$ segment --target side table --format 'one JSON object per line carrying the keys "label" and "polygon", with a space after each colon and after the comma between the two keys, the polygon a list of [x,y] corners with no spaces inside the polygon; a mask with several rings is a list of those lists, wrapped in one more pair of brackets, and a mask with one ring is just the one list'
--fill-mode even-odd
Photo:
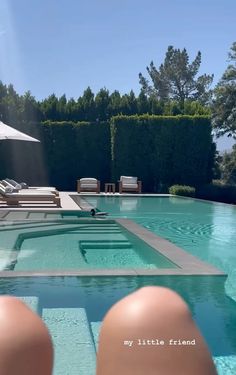
{"label": "side table", "polygon": [[113,193],[114,195],[115,191],[115,183],[105,183],[105,193]]}

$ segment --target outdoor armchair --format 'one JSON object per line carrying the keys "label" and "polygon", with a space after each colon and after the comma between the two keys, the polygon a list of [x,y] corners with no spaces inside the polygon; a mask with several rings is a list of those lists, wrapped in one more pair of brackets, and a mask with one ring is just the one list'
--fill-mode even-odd
{"label": "outdoor armchair", "polygon": [[85,192],[91,192],[100,193],[100,181],[94,178],[82,178],[78,180],[77,181],[77,191],[78,193]]}
{"label": "outdoor armchair", "polygon": [[119,182],[118,180],[119,186],[119,192],[120,194],[123,192],[134,192],[141,193],[142,189],[142,183],[137,177],[127,176],[121,176]]}

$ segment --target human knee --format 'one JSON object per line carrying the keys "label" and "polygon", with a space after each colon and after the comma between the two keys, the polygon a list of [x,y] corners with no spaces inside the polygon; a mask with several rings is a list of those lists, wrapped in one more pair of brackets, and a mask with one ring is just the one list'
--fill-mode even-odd
{"label": "human knee", "polygon": [[0,374],[25,375],[31,374],[38,375],[48,375],[52,373],[53,357],[53,348],[51,338],[47,329],[40,317],[36,314],[21,301],[15,297],[5,296],[0,297],[0,328],[1,332],[0,341]]}
{"label": "human knee", "polygon": [[182,319],[187,320],[191,319],[191,314],[187,305],[181,297],[175,292],[167,288],[152,286],[144,287],[124,298],[112,307],[107,316],[107,318],[114,317],[120,320],[123,316],[127,320],[133,321],[134,319],[141,320],[146,317],[149,321],[158,320],[166,320],[167,318],[177,320]]}
{"label": "human knee", "polygon": [[149,309],[160,313],[162,312],[169,315],[171,314],[176,316],[183,317],[187,318],[191,316],[191,314],[187,304],[186,303],[179,294],[172,290],[164,287],[148,286],[149,287],[144,287],[138,290],[133,296],[145,310]]}

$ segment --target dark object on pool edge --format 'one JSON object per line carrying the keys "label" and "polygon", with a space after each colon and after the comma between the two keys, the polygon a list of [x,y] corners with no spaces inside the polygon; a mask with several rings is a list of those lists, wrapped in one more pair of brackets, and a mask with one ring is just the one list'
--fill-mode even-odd
{"label": "dark object on pool edge", "polygon": [[91,211],[90,212],[92,216],[106,216],[109,214],[106,212],[96,212],[96,210],[95,209],[91,209]]}
{"label": "dark object on pool edge", "polygon": [[87,252],[84,250],[82,249],[80,250],[83,257],[86,263],[88,263],[86,256]]}

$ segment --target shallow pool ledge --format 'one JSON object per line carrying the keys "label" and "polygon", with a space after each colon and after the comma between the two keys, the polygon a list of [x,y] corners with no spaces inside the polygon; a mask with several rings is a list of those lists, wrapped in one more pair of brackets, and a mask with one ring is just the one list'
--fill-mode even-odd
{"label": "shallow pool ledge", "polygon": [[[50,270],[19,271],[12,271],[8,270],[4,271],[0,271],[0,277],[41,277],[56,276],[91,276],[89,277],[98,276],[156,276],[167,275],[172,276],[176,275],[183,276],[222,276],[225,280],[228,275],[215,267],[202,261],[164,238],[160,237],[132,221],[127,219],[106,220],[102,223],[115,222],[125,230],[137,237],[160,255],[164,256],[168,260],[176,265],[176,268],[149,268],[151,269],[134,267],[126,268],[96,268],[84,269],[80,268],[74,269],[68,269],[62,268]],[[95,223],[94,219],[89,218],[88,221]]]}
{"label": "shallow pool ledge", "polygon": [[167,240],[163,238],[156,235],[145,228],[128,219],[116,219],[116,221],[123,227],[142,240],[156,251],[164,256],[169,260],[174,263],[180,268],[176,269],[168,269],[146,270],[142,270],[142,274],[149,275],[211,275],[228,276],[224,272],[211,265],[202,261],[196,257],[186,252],[186,251]]}

